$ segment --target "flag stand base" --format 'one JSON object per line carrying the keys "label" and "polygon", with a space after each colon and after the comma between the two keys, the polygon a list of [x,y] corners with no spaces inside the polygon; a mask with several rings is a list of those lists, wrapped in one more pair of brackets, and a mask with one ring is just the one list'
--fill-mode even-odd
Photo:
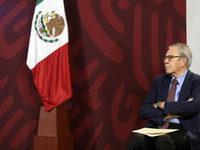
{"label": "flag stand base", "polygon": [[55,108],[48,112],[46,112],[43,106],[40,109],[39,123],[38,128],[38,133],[33,138],[33,150],[73,150],[73,137],[74,136],[70,135],[69,127],[68,114],[67,108],[64,106],[59,106]]}

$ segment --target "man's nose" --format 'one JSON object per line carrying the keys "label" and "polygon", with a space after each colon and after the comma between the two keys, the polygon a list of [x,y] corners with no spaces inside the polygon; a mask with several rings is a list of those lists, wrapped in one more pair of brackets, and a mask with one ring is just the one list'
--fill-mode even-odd
{"label": "man's nose", "polygon": [[167,58],[164,60],[164,64],[168,63],[169,62]]}

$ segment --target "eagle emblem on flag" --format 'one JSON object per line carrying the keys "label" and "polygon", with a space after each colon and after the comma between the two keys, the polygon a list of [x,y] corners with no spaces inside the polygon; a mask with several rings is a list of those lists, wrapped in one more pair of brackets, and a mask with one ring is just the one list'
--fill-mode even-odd
{"label": "eagle emblem on flag", "polygon": [[43,14],[42,11],[39,11],[36,16],[35,23],[35,29],[36,33],[39,37],[39,38],[45,42],[47,42],[51,43],[59,41],[59,40],[58,36],[62,33],[65,26],[64,20],[63,17],[58,14],[54,11],[50,12],[52,13],[47,12],[46,14]]}

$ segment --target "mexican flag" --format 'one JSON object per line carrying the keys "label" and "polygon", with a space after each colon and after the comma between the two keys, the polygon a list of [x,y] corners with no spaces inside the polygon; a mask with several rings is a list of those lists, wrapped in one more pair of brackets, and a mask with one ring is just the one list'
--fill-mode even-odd
{"label": "mexican flag", "polygon": [[32,72],[33,76],[33,80],[41,97],[43,103],[46,111],[48,111],[62,103],[68,99],[72,97],[72,89],[71,80],[69,59],[68,48],[68,40],[69,42],[68,33],[68,29],[65,12],[63,0],[37,0],[34,14],[32,24],[29,46],[28,50],[27,63],[28,66]]}

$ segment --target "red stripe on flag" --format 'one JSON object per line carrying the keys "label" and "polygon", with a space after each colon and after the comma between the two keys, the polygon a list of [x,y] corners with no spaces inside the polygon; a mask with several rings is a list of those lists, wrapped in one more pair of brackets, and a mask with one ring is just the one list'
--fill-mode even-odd
{"label": "red stripe on flag", "polygon": [[65,44],[65,45],[56,50],[46,58],[44,59],[40,62],[32,69],[33,77],[34,82],[40,95],[46,111],[48,111],[53,108],[57,106],[73,96],[72,89],[71,80],[70,67],[68,53],[68,44]]}

